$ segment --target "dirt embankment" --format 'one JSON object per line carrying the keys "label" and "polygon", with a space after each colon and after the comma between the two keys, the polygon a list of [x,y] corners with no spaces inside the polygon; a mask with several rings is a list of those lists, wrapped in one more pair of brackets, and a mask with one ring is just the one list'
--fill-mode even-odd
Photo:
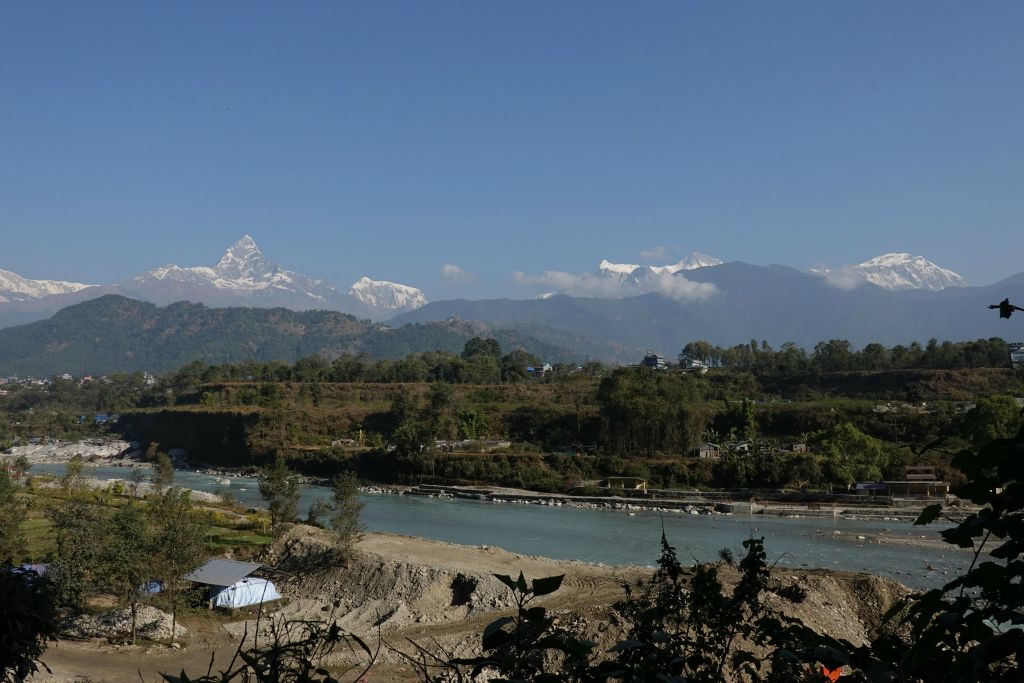
{"label": "dirt embankment", "polygon": [[[623,627],[612,605],[623,598],[622,582],[634,582],[650,575],[650,570],[631,566],[613,567],[521,555],[488,546],[464,546],[390,534],[367,534],[358,547],[358,556],[339,562],[326,531],[297,525],[270,548],[262,561],[283,571],[276,583],[286,599],[270,618],[332,620],[372,644],[379,638],[385,642],[371,676],[375,680],[416,680],[406,662],[387,646],[410,652],[410,639],[432,650],[462,656],[477,654],[483,627],[511,608],[511,595],[492,574],[518,575],[521,570],[528,579],[564,574],[566,578],[561,589],[541,602],[576,634],[607,647],[623,637]],[[114,649],[63,643],[46,657],[56,674],[39,680],[70,681],[81,675],[114,683],[121,680],[159,680],[147,667],[173,662],[172,669],[204,674],[212,652],[223,665],[244,632],[254,633],[254,620],[187,620],[190,635],[183,650],[161,658],[162,646]],[[808,596],[801,604],[788,603],[774,595],[765,596],[767,603],[815,629],[858,645],[865,642],[889,607],[910,591],[892,580],[863,574],[820,570],[779,570],[780,579],[803,586]],[[727,583],[738,578],[732,569],[721,571]],[[336,664],[351,656],[346,652]]]}

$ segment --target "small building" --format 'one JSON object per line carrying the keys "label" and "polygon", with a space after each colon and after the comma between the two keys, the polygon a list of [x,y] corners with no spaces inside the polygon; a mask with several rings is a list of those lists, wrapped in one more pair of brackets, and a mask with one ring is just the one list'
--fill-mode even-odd
{"label": "small building", "polygon": [[183,577],[187,580],[209,586],[209,606],[233,609],[260,604],[282,598],[272,581],[251,575],[256,572],[265,568],[258,563],[244,562],[220,558],[212,558],[203,565]]}
{"label": "small building", "polygon": [[685,373],[696,373],[703,374],[707,372],[708,368],[706,364],[700,360],[680,356],[680,368]]}
{"label": "small building", "polygon": [[1008,344],[1009,356],[1012,368],[1016,369],[1024,366],[1024,342],[1016,342]]}
{"label": "small building", "polygon": [[791,443],[785,444],[780,449],[786,452],[797,453],[804,453],[808,452],[808,447],[806,443],[799,442],[795,443]]}
{"label": "small building", "polygon": [[740,441],[736,441],[725,444],[727,450],[730,452],[735,454],[748,455],[753,452],[753,445],[751,441],[747,440],[742,440]]}
{"label": "small building", "polygon": [[881,482],[857,482],[855,486],[855,492],[859,495],[885,495],[887,491],[885,484]]}
{"label": "small building", "polygon": [[669,366],[668,362],[661,356],[655,353],[651,352],[644,356],[644,357],[640,364],[642,366],[657,370],[667,370]]}
{"label": "small building", "polygon": [[937,468],[931,466],[908,466],[905,471],[905,478],[900,480],[883,481],[889,495],[896,496],[943,496],[949,493],[950,483],[939,480]]}
{"label": "small building", "polygon": [[609,477],[601,482],[601,486],[605,488],[612,489],[635,491],[642,491],[646,492],[647,488],[647,483],[645,479],[634,477]]}
{"label": "small building", "polygon": [[721,448],[716,444],[708,442],[700,444],[697,450],[697,457],[701,459],[719,459],[721,456]]}

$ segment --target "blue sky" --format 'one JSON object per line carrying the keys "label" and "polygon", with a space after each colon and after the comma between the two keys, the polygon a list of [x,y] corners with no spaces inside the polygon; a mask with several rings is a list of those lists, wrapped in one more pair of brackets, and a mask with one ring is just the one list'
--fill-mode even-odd
{"label": "blue sky", "polygon": [[[345,286],[363,275],[415,284],[435,298],[530,294],[513,282],[514,271],[589,270],[603,258],[645,263],[641,253],[665,246],[665,263],[693,249],[758,264],[847,265],[890,250],[919,253],[984,285],[1024,269],[1024,86],[1024,2],[919,2],[318,2],[90,2],[6,3],[0,11],[0,266],[29,276],[107,283],[172,261],[181,265],[213,264],[227,245],[246,232],[283,266]],[[475,274],[475,282],[448,283],[439,271],[448,262]]]}

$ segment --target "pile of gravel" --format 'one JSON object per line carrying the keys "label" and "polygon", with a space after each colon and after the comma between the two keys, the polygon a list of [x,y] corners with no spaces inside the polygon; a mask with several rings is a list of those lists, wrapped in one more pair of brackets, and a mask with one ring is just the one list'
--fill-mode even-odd
{"label": "pile of gravel", "polygon": [[[97,615],[80,615],[67,620],[61,625],[65,636],[73,638],[115,638],[131,635],[131,609],[117,609]],[[171,639],[172,616],[152,606],[141,606],[138,610],[136,620],[137,637],[141,639],[161,641]],[[174,628],[178,637],[187,636],[187,630],[179,624]]]}

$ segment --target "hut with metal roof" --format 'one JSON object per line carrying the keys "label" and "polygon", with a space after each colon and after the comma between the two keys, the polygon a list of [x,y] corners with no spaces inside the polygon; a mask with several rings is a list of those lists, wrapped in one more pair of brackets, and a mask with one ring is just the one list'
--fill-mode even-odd
{"label": "hut with metal roof", "polygon": [[233,609],[260,604],[278,599],[282,597],[274,584],[268,579],[252,576],[254,572],[267,569],[258,563],[245,562],[220,558],[212,558],[200,567],[185,575],[186,580],[209,586],[209,607],[222,607]]}

